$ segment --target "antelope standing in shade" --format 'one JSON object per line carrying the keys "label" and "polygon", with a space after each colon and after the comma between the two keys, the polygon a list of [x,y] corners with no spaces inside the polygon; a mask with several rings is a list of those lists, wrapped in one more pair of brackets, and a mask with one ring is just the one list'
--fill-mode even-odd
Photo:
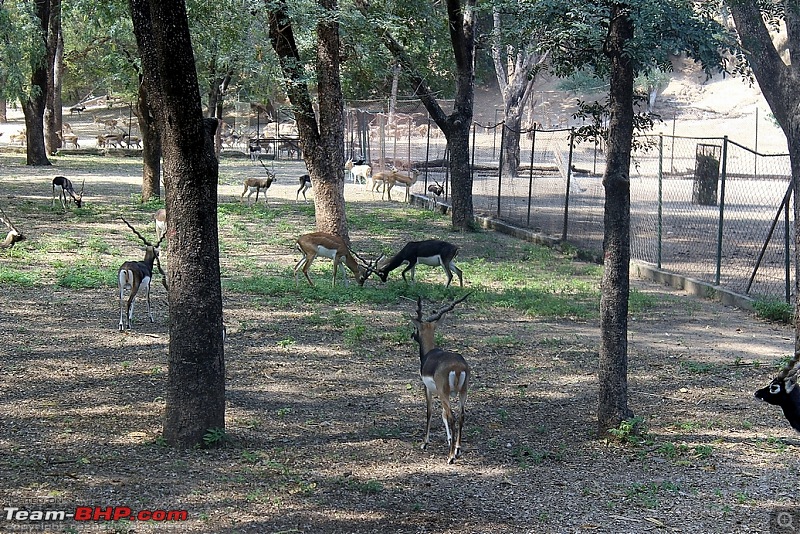
{"label": "antelope standing in shade", "polygon": [[[435,338],[435,330],[444,314],[454,309],[456,305],[465,300],[471,293],[467,294],[442,308],[427,318],[423,320],[421,296],[417,298],[416,316],[411,319],[414,330],[412,337],[419,345],[420,367],[420,377],[425,387],[426,407],[426,426],[422,449],[426,448],[430,441],[430,431],[433,395],[437,395],[442,406],[442,419],[444,423],[449,449],[447,462],[452,463],[461,453],[461,439],[466,410],[470,372],[470,368],[461,354],[436,347]],[[457,418],[453,412],[451,401],[452,394],[458,398],[459,407]]]}
{"label": "antelope standing in shade", "polygon": [[70,201],[67,197],[68,194],[78,208],[82,208],[82,196],[85,183],[85,178],[82,184],[81,191],[76,195],[72,182],[64,176],[56,176],[52,181],[52,208],[55,204],[56,194],[58,190],[58,197],[62,205],[63,210],[66,211],[66,208]]}
{"label": "antelope standing in shade", "polygon": [[[120,307],[119,331],[123,331],[126,327],[130,330],[134,309],[134,300],[137,294],[142,289],[145,293],[148,315],[151,323],[154,321],[150,299],[150,286],[155,262],[162,277],[162,283],[167,287],[165,276],[158,259],[159,255],[159,248],[164,236],[162,236],[154,246],[146,240],[129,222],[122,218],[125,223],[145,245],[145,255],[143,261],[128,261],[122,264],[118,271],[118,280]],[[125,289],[131,290],[126,303],[124,297]]]}
{"label": "antelope standing in shade", "polygon": [[299,196],[301,192],[305,202],[307,202],[306,191],[313,186],[310,176],[311,175],[306,174],[299,176],[299,188],[296,194],[296,202],[299,202]]}

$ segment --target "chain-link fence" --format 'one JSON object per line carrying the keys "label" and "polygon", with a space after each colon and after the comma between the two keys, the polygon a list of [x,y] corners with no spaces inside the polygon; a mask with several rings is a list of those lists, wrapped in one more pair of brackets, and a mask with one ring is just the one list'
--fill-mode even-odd
{"label": "chain-link fence", "polygon": [[[724,138],[694,138],[667,136],[640,136],[631,166],[631,257],[677,273],[755,297],[790,300],[793,287],[792,245],[794,237],[794,223],[789,201],[791,174],[788,154],[764,155]],[[473,172],[473,200],[476,211],[567,241],[598,255],[602,254],[605,154],[602,145],[579,141],[572,130],[519,130],[519,151],[503,148],[515,144],[513,132],[501,125],[474,125],[471,144]],[[446,140],[418,103],[411,108],[398,107],[390,119],[385,103],[375,102],[372,108],[348,111],[347,155],[368,161],[376,171],[393,166],[399,169],[416,168],[422,172],[411,192],[426,194],[431,183],[442,185],[447,198],[449,186]]]}

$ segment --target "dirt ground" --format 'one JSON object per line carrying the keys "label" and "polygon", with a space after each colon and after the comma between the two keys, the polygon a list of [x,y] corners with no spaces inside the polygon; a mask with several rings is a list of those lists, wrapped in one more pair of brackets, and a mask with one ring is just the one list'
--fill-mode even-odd
{"label": "dirt ground", "polygon": [[[220,449],[176,451],[159,444],[167,373],[168,316],[164,288],[154,286],[155,324],[139,321],[131,332],[118,333],[115,289],[66,289],[46,279],[31,286],[0,280],[0,381],[0,498],[5,506],[0,531],[84,532],[309,533],[486,533],[661,532],[766,533],[779,510],[796,505],[799,440],[776,408],[754,401],[752,393],[773,377],[778,360],[792,351],[793,332],[786,326],[764,322],[745,312],[634,279],[637,291],[657,298],[658,305],[630,318],[630,406],[648,428],[641,443],[615,444],[596,436],[598,324],[580,319],[549,320],[463,304],[441,329],[443,343],[460,350],[474,367],[462,459],[446,465],[446,445],[440,420],[434,417],[433,441],[426,451],[420,450],[425,415],[416,348],[409,338],[407,301],[373,310],[353,303],[304,305],[290,296],[225,292],[228,442]],[[1,170],[2,201],[33,240],[58,239],[59,229],[79,221],[69,214],[33,208],[50,202],[49,180],[55,173],[73,170],[73,179],[85,179],[96,216],[79,222],[94,226],[115,210],[128,209],[139,185],[137,166],[122,162],[77,172],[75,158],[61,158],[53,169],[34,169],[12,164]],[[186,522],[76,521],[31,524],[9,521],[9,507],[72,511],[81,506],[188,511]],[[223,265],[247,261],[263,262],[266,270],[284,269],[298,260],[295,253],[270,241],[278,232],[297,231],[290,219],[254,231],[244,246],[223,250]],[[220,203],[238,200],[241,176],[261,171],[245,160],[224,159],[221,171]],[[278,164],[278,182],[270,191],[270,206],[304,206],[293,203],[300,163]],[[108,263],[137,250],[123,231],[108,227]],[[349,184],[345,195],[353,210],[376,200]],[[21,256],[3,250],[0,266],[20,268]],[[497,234],[497,250],[515,246],[512,238]],[[455,236],[468,258],[471,236]],[[50,252],[54,266],[69,253]]]}

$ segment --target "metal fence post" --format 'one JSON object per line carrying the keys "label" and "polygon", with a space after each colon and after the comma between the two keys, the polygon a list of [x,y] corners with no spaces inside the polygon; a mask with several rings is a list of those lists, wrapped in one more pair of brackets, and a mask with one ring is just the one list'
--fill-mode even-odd
{"label": "metal fence post", "polygon": [[501,196],[502,182],[502,174],[504,150],[505,139],[505,135],[506,127],[504,121],[501,128],[500,151],[499,159],[498,176],[497,205],[497,217],[499,218],[501,214],[501,202],[502,194]]}
{"label": "metal fence post", "polygon": [[533,171],[534,159],[535,148],[536,142],[536,129],[535,124],[532,132],[531,153],[529,175],[528,203],[527,208],[527,227],[530,227],[531,208],[532,198]]}
{"label": "metal fence post", "polygon": [[566,172],[566,185],[563,222],[562,237],[561,236],[562,241],[566,241],[568,234],[568,218],[571,180],[572,174],[572,165],[575,135],[575,131],[573,127],[570,130],[568,162]]}
{"label": "metal fence post", "polygon": [[721,275],[722,242],[723,238],[724,209],[725,205],[725,193],[727,166],[728,136],[723,136],[723,142],[722,157],[720,177],[721,177],[720,194],[720,203],[716,262],[715,285],[720,285]]}
{"label": "metal fence post", "polygon": [[663,135],[659,133],[659,143],[658,152],[659,156],[658,161],[658,199],[657,228],[657,266],[660,270],[662,266],[662,257],[663,219],[662,220],[663,212]]}
{"label": "metal fence post", "polygon": [[[472,182],[474,187],[475,158],[476,135],[477,123],[473,122],[472,129],[472,145],[471,156],[470,175],[470,179]],[[449,164],[448,164],[446,172],[446,176],[450,177],[449,176]],[[449,155],[449,142],[447,146],[448,148],[447,152]],[[449,162],[449,156],[447,161]]]}

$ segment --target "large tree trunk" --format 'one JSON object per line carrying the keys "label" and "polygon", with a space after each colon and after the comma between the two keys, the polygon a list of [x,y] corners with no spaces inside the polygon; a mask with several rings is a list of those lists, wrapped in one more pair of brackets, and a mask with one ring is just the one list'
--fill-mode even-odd
{"label": "large tree trunk", "polygon": [[[470,230],[474,228],[474,213],[472,197],[473,180],[469,162],[469,134],[473,116],[474,94],[474,59],[476,12],[476,0],[446,0],[448,23],[456,68],[456,93],[453,112],[447,116],[437,102],[434,93],[429,87],[423,75],[416,69],[404,47],[396,40],[386,28],[381,28],[379,35],[387,49],[398,61],[411,79],[416,95],[425,106],[429,114],[447,139],[450,156],[450,168],[452,188],[452,226],[459,230]],[[356,0],[355,4],[366,18],[370,18],[370,8],[367,0]]]}
{"label": "large tree trunk", "polygon": [[[27,165],[36,166],[47,166],[51,165],[47,155],[44,139],[44,113],[47,100],[48,84],[48,72],[47,59],[43,59],[31,65],[32,72],[31,77],[31,87],[34,89],[28,97],[21,99],[21,105],[25,117],[26,129],[26,151]],[[42,45],[46,48],[50,16],[50,0],[36,0],[34,4],[35,8],[35,15],[40,25],[43,41]]]}
{"label": "large tree trunk", "polygon": [[201,102],[184,0],[129,0],[142,63],[144,80],[161,136],[164,159],[164,174],[169,232],[169,264],[168,268],[170,325],[169,368],[164,426],[164,438],[168,444],[178,447],[192,447],[203,444],[203,437],[210,431],[223,431],[225,426],[225,376],[217,214],[218,162],[213,151],[213,136],[217,120],[203,118]]}
{"label": "large tree trunk", "polygon": [[599,391],[598,420],[599,436],[604,437],[609,429],[618,427],[621,422],[633,415],[627,404],[627,329],[629,282],[630,238],[630,163],[634,116],[633,104],[634,70],[630,58],[624,53],[633,38],[634,26],[628,14],[629,7],[624,4],[613,4],[605,50],[611,62],[610,111],[607,164],[603,182],[605,193],[604,222],[604,270],[601,285],[600,319],[601,333],[598,372]]}
{"label": "large tree trunk", "polygon": [[800,11],[793,2],[787,2],[785,11],[788,46],[793,63],[786,65],[775,47],[756,1],[752,0],[729,1],[727,3],[732,14],[743,49],[747,51],[747,58],[759,84],[760,88],[776,119],[785,133],[789,150],[793,181],[794,196],[795,246],[794,254],[795,276],[795,348],[800,351],[800,199],[800,135]]}
{"label": "large tree trunk", "polygon": [[305,79],[306,75],[301,62],[285,0],[274,2],[266,1],[269,11],[270,40],[279,58],[286,81],[286,91],[293,106],[305,162],[314,185],[316,224],[317,230],[335,234],[349,241],[344,199],[344,131],[343,100],[340,81],[340,47],[337,18],[338,5],[336,0],[319,0],[319,6],[331,16],[321,16],[316,29],[318,39],[316,63],[317,85],[319,104],[319,125],[317,122]]}
{"label": "large tree trunk", "polygon": [[153,198],[161,198],[160,178],[161,172],[161,157],[162,153],[160,136],[157,123],[154,115],[155,111],[150,106],[148,94],[144,83],[140,82],[139,86],[136,112],[139,128],[142,138],[143,173],[142,178],[142,202],[147,202]]}

